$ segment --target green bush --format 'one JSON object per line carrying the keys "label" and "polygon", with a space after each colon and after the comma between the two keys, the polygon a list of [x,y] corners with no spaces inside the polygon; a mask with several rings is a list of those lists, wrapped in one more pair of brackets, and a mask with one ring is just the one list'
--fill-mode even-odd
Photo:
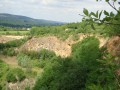
{"label": "green bush", "polygon": [[53,51],[45,50],[47,49],[42,49],[41,51],[40,49],[39,56],[40,54],[40,59],[45,60],[46,59],[50,59],[54,57],[55,56],[56,56],[54,52]]}
{"label": "green bush", "polygon": [[26,85],[25,90],[31,90],[30,87],[31,86],[27,86]]}
{"label": "green bush", "polygon": [[0,90],[2,90],[2,86],[0,84]]}
{"label": "green bush", "polygon": [[5,64],[1,59],[0,61],[0,90],[5,90],[6,82],[6,73],[8,72],[9,68],[7,64]]}
{"label": "green bush", "polygon": [[0,43],[0,53],[6,55],[10,56],[14,56],[18,53],[14,50],[16,46],[17,47],[18,47],[25,43],[28,39],[29,38],[25,38],[23,39],[16,40],[10,41],[9,42],[2,44],[4,43]]}
{"label": "green bush", "polygon": [[83,61],[87,61],[85,62],[89,63],[91,62],[94,61],[99,58],[100,54],[99,45],[99,40],[94,37],[88,37],[82,40],[83,41],[76,43],[78,44],[73,45],[72,50],[73,58],[77,60]]}
{"label": "green bush", "polygon": [[22,64],[22,61],[24,65],[26,61],[29,62],[29,66],[31,63],[33,67],[38,67],[42,68],[50,61],[51,61],[52,58],[56,57],[56,55],[53,51],[45,50],[47,49],[43,49],[37,52],[35,51],[21,51],[23,52],[17,55],[18,65],[24,66],[20,64]]}
{"label": "green bush", "polygon": [[23,39],[22,39],[10,41],[4,44],[5,47],[7,48],[14,47],[18,47],[25,43],[28,39],[29,38],[25,38]]}
{"label": "green bush", "polygon": [[32,59],[42,59],[40,60],[50,59],[54,57],[55,56],[57,55],[52,51],[45,49],[43,49],[39,51],[23,51],[21,52],[28,56]]}
{"label": "green bush", "polygon": [[33,90],[83,90],[83,89],[85,86],[86,78],[86,74],[81,72],[83,71],[83,70],[78,63],[78,62],[75,61],[75,62],[68,58],[67,59],[55,58],[55,59],[48,63],[45,67],[43,74],[38,77],[38,79]]}
{"label": "green bush", "polygon": [[23,70],[19,68],[13,68],[15,69],[10,69],[8,73],[7,74],[6,78],[8,82],[14,82],[21,81],[25,79],[25,75]]}
{"label": "green bush", "polygon": [[3,48],[2,54],[4,55],[11,56],[15,56],[16,54],[15,50],[13,49],[15,48],[5,48],[4,50]]}
{"label": "green bush", "polygon": [[30,65],[31,60],[30,57],[22,53],[21,53],[17,55],[17,59],[18,65],[19,65],[25,68],[29,67],[31,64]]}
{"label": "green bush", "polygon": [[73,34],[72,39],[75,41],[79,40],[79,35],[75,34]]}

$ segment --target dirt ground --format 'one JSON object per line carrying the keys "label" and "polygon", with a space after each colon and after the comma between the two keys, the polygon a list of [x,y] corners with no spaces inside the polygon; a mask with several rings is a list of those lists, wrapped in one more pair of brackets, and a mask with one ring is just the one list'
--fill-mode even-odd
{"label": "dirt ground", "polygon": [[25,37],[23,36],[19,36],[7,35],[0,35],[0,43],[6,43],[6,42],[18,39],[21,39]]}
{"label": "dirt ground", "polygon": [[2,55],[0,55],[0,59],[3,60],[6,64],[16,67],[18,67],[17,61],[15,56],[11,57]]}

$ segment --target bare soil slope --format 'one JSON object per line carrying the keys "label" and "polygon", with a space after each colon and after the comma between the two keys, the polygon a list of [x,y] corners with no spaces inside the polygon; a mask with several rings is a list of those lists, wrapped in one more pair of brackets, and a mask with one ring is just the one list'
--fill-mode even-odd
{"label": "bare soil slope", "polygon": [[62,41],[54,36],[47,36],[49,37],[45,37],[33,38],[24,44],[21,48],[22,50],[26,50],[31,51],[29,50],[38,51],[42,49],[47,49],[55,52],[57,56],[58,55],[59,57],[59,55],[63,57],[69,56],[71,52],[71,48],[66,42]]}
{"label": "bare soil slope", "polygon": [[[55,52],[56,54],[57,55],[63,57],[65,57],[70,56],[71,52],[71,45],[77,43],[79,41],[80,41],[88,35],[80,34],[79,35],[79,40],[75,41],[71,39],[73,38],[71,36],[65,41],[63,41],[54,36],[41,37],[37,38],[33,38],[27,42],[22,46],[20,50],[34,51],[38,51],[42,49],[47,49]],[[100,47],[102,47],[105,43],[106,45],[107,40],[108,40],[107,38],[105,39],[106,38],[96,36],[100,41]]]}

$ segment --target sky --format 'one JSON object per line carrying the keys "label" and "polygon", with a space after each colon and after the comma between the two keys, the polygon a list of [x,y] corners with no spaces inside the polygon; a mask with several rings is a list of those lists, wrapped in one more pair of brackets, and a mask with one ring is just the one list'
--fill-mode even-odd
{"label": "sky", "polygon": [[83,19],[82,18],[79,14],[83,14],[83,8],[85,8],[89,10],[89,11],[93,11],[94,12],[98,10],[106,10],[110,11],[113,10],[108,4],[104,2],[104,0],[101,2],[96,2],[96,0],[0,0],[0,13],[7,13],[11,14],[27,16],[32,18],[39,19],[43,19],[56,21],[67,22],[79,22]]}

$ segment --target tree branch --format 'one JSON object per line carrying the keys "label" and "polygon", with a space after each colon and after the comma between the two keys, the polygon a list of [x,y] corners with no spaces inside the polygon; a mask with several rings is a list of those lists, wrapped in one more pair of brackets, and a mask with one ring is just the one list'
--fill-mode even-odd
{"label": "tree branch", "polygon": [[114,4],[114,3],[113,1],[113,5],[109,2],[107,3],[115,10],[119,13],[120,13],[119,9],[118,11],[117,9]]}

